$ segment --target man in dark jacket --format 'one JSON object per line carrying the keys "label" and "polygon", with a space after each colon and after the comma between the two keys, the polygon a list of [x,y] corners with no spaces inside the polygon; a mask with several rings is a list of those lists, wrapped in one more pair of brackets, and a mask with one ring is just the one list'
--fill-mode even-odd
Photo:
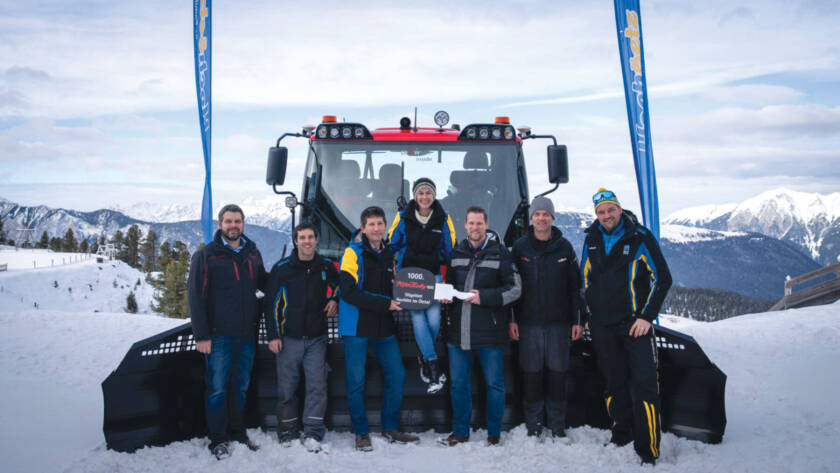
{"label": "man in dark jacket", "polygon": [[470,378],[473,352],[479,356],[487,388],[486,410],[487,414],[488,444],[493,445],[499,444],[505,401],[505,384],[503,374],[503,351],[508,342],[508,325],[510,317],[510,305],[520,297],[521,281],[510,255],[496,234],[487,231],[488,223],[486,211],[479,207],[472,207],[467,210],[465,225],[468,237],[457,245],[453,251],[446,279],[458,291],[474,293],[473,297],[464,301],[456,301],[449,315],[447,323],[447,337],[451,382],[450,392],[453,406],[453,432],[440,442],[445,445],[452,446],[469,440],[472,410]]}
{"label": "man in dark jacket", "polygon": [[[188,285],[188,295],[192,327],[197,350],[206,356],[206,395],[205,406],[210,442],[209,448],[218,459],[224,458],[230,455],[229,440],[239,442],[256,451],[256,446],[250,442],[246,434],[244,422],[244,407],[255,351],[258,318],[261,311],[256,292],[265,288],[265,272],[261,256],[254,242],[244,236],[244,214],[238,206],[231,204],[223,207],[218,216],[218,228],[213,241],[192,255]],[[231,391],[229,400],[227,386],[230,381]]]}
{"label": "man in dark jacket", "polygon": [[638,223],[632,213],[622,210],[615,193],[602,188],[593,197],[597,220],[587,229],[582,254],[581,271],[586,309],[589,314],[591,335],[599,366],[607,381],[606,408],[613,421],[611,442],[622,446],[633,440],[636,451],[644,463],[654,463],[659,454],[661,420],[657,367],[658,360],[655,333],[652,323],[657,316],[673,280],[656,239],[649,231]]}
{"label": "man in dark jacket", "polygon": [[[569,360],[570,341],[581,338],[583,331],[580,310],[580,284],[578,262],[572,246],[559,229],[553,226],[554,208],[550,199],[540,196],[535,198],[530,207],[531,229],[513,244],[512,256],[522,278],[522,296],[515,306],[514,319],[510,324],[511,339],[519,340],[520,366],[523,372],[523,401],[526,427],[529,436],[540,436],[545,416],[553,438],[565,438],[566,394],[566,376]],[[547,397],[543,394],[547,383]]]}
{"label": "man in dark jacket", "polygon": [[346,377],[346,390],[352,426],[356,435],[355,448],[361,451],[372,451],[372,446],[364,402],[365,380],[365,367],[368,345],[372,344],[384,376],[384,389],[381,413],[382,435],[387,441],[399,443],[418,442],[420,437],[400,432],[398,423],[405,379],[405,372],[397,339],[393,311],[403,310],[392,298],[394,255],[383,243],[386,227],[384,211],[378,207],[367,207],[361,214],[361,229],[355,232],[342,258],[340,268],[340,294],[338,332],[342,337],[345,353]]}
{"label": "man in dark jacket", "polygon": [[302,223],[293,228],[293,240],[295,247],[290,256],[281,260],[273,267],[269,276],[264,300],[268,346],[269,350],[276,354],[276,362],[278,393],[278,440],[288,447],[296,436],[298,424],[298,403],[297,396],[301,367],[304,372],[306,387],[303,416],[304,437],[301,441],[309,451],[318,452],[326,431],[324,420],[327,402],[327,369],[326,362],[327,340],[327,317],[335,317],[338,307],[338,270],[332,261],[319,255],[316,250],[318,240],[316,227],[310,223]]}

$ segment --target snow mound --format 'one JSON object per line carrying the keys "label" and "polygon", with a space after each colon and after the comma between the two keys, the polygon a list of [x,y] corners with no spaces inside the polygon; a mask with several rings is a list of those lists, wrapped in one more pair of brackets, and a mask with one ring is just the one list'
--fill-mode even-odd
{"label": "snow mound", "polygon": [[0,309],[0,385],[1,453],[4,459],[4,471],[139,472],[243,471],[334,472],[338,471],[443,473],[454,472],[515,472],[564,471],[611,472],[654,471],[689,473],[723,472],[804,472],[835,471],[840,458],[840,404],[840,387],[835,372],[840,360],[840,318],[834,305],[736,317],[715,323],[704,323],[663,315],[661,323],[695,337],[709,356],[728,375],[727,392],[728,427],[721,445],[709,445],[664,433],[661,447],[662,457],[654,470],[639,465],[632,447],[605,446],[610,432],[589,427],[568,429],[569,443],[540,443],[526,436],[522,425],[503,435],[501,448],[486,447],[486,431],[474,432],[469,443],[455,448],[438,447],[434,441],[443,434],[422,432],[420,445],[390,445],[374,434],[374,452],[365,454],[353,451],[351,433],[327,433],[328,453],[311,454],[298,445],[288,448],[279,447],[273,435],[252,428],[248,434],[262,448],[257,453],[236,447],[231,458],[218,463],[207,451],[207,439],[195,439],[162,447],[144,448],[130,455],[104,449],[101,383],[133,342],[178,325],[183,321],[153,316]]}
{"label": "snow mound", "polygon": [[[10,253],[29,263],[21,265],[29,269],[12,269],[0,273],[0,304],[5,312],[32,309],[83,312],[123,312],[126,307],[126,299],[130,292],[134,292],[140,313],[151,313],[154,290],[146,281],[144,273],[120,261],[108,261],[98,264],[94,257],[62,266],[32,268],[32,258],[40,265],[40,261],[59,258],[63,255],[76,256],[86,256],[66,253],[53,253],[46,250],[34,250],[40,253],[31,253],[31,249],[18,252],[0,251],[0,257],[4,257]],[[20,267],[14,258],[8,263],[10,268]]]}

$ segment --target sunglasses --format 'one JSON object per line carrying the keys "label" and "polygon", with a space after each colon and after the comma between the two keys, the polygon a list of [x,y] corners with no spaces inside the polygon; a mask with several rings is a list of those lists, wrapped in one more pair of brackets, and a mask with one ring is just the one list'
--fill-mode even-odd
{"label": "sunglasses", "polygon": [[615,193],[609,190],[605,190],[597,193],[593,195],[593,203],[597,204],[604,201],[613,200],[617,200]]}

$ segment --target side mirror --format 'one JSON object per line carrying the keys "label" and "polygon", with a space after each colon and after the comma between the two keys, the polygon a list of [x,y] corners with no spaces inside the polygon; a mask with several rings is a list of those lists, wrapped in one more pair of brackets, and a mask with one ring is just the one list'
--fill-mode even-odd
{"label": "side mirror", "polygon": [[287,159],[288,151],[286,147],[270,147],[268,155],[268,161],[266,177],[266,182],[268,185],[275,186],[283,185],[285,178],[287,163]]}
{"label": "side mirror", "polygon": [[565,145],[549,145],[547,148],[548,172],[549,176],[549,182],[553,184],[568,183],[569,179],[567,149]]}

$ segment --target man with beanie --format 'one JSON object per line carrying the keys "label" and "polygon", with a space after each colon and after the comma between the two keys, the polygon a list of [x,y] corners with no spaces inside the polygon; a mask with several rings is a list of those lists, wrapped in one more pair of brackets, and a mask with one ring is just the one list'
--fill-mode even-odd
{"label": "man with beanie", "polygon": [[661,421],[657,366],[658,360],[655,333],[652,323],[657,316],[673,280],[656,239],[647,228],[640,225],[632,213],[622,209],[614,192],[601,187],[592,197],[597,218],[587,230],[582,253],[581,270],[586,311],[589,315],[590,331],[599,366],[607,381],[605,401],[607,411],[613,421],[611,443],[621,446],[632,442],[643,463],[654,464],[659,455]]}
{"label": "man with beanie", "polygon": [[580,339],[582,334],[579,269],[576,256],[571,244],[554,225],[554,207],[552,201],[544,196],[534,198],[530,208],[531,225],[527,233],[513,244],[512,256],[522,279],[522,296],[514,307],[514,320],[509,324],[510,336],[513,340],[519,340],[519,358],[523,376],[523,405],[528,436],[540,437],[544,418],[553,438],[565,438],[566,394],[566,376],[569,360],[570,341]]}

